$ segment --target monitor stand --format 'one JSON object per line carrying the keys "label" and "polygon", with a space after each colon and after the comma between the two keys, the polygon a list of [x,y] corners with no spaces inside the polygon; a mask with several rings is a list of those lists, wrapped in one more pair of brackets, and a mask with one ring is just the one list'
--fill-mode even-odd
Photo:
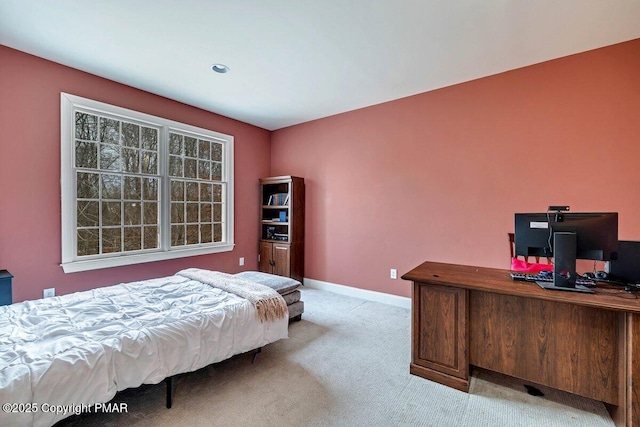
{"label": "monitor stand", "polygon": [[572,287],[562,286],[558,286],[551,282],[534,282],[544,289],[568,291],[585,293],[589,293],[594,294],[592,293],[596,293],[591,289],[582,285],[577,285],[577,284]]}
{"label": "monitor stand", "polygon": [[553,236],[554,242],[554,261],[553,282],[535,282],[540,286],[545,289],[587,293],[595,293],[591,288],[576,284],[577,275],[576,271],[577,237],[575,233],[567,232],[555,232]]}

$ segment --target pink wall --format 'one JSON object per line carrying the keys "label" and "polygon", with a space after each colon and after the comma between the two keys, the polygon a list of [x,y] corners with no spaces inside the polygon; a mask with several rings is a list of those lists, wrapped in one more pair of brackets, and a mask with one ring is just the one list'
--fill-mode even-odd
{"label": "pink wall", "polygon": [[[43,288],[53,287],[60,294],[123,282],[171,274],[185,267],[201,267],[230,272],[238,271],[238,257],[245,257],[245,269],[257,269],[258,205],[258,179],[269,174],[270,133],[265,130],[192,107],[4,47],[0,45],[0,269],[8,269],[13,275],[13,300],[18,301],[42,297]],[[78,273],[64,274],[61,268],[60,202],[60,92],[65,92],[232,135],[235,139],[235,232],[236,246],[233,252]]]}
{"label": "pink wall", "polygon": [[640,167],[640,39],[617,45],[322,119],[275,131],[272,136],[271,175],[295,174],[306,178],[306,277],[350,286],[406,296],[410,295],[409,282],[389,279],[389,268],[397,268],[400,274],[427,260],[509,268],[507,233],[513,229],[513,212],[543,211],[551,204],[569,204],[573,211],[616,211],[620,213],[619,238],[640,240]]}

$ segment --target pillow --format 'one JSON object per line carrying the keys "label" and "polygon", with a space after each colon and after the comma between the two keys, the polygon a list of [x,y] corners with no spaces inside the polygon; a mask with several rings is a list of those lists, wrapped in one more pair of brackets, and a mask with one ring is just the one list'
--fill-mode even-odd
{"label": "pillow", "polygon": [[247,280],[267,286],[275,290],[280,294],[283,295],[293,291],[302,285],[299,281],[291,278],[254,271],[247,271],[238,273],[234,276]]}

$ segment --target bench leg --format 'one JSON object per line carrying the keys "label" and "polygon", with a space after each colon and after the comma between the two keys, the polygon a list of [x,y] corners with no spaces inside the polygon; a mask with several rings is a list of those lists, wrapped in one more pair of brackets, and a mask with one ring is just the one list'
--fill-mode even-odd
{"label": "bench leg", "polygon": [[166,408],[169,409],[172,407],[172,389],[173,377],[168,377],[165,379],[166,387]]}
{"label": "bench leg", "polygon": [[256,349],[253,355],[252,362],[251,361],[252,365],[255,361],[258,354],[261,353],[262,349],[261,347],[257,349]]}

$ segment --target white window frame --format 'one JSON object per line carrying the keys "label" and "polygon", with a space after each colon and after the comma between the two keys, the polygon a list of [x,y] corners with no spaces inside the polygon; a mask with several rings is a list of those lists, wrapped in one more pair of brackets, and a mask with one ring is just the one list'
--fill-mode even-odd
{"label": "white window frame", "polygon": [[[234,137],[228,135],[96,101],[61,92],[61,231],[62,253],[61,266],[65,273],[84,271],[215,253],[231,251],[234,247],[234,218],[233,151]],[[159,248],[150,252],[129,254],[121,253],[77,256],[76,168],[74,163],[75,153],[75,113],[76,109],[114,116],[146,123],[161,128],[158,144],[158,172],[160,176],[159,205],[159,223],[160,233]],[[170,195],[168,165],[168,136],[170,130],[196,134],[223,144],[223,173],[221,182],[226,183],[223,187],[223,214],[222,242],[211,243],[174,247],[170,247]]]}

